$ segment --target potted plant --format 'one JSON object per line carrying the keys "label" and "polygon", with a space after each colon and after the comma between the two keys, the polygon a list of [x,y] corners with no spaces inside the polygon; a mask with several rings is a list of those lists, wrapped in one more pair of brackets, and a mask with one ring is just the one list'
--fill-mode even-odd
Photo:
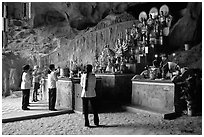
{"label": "potted plant", "polygon": [[194,84],[195,86],[195,76],[193,75],[194,76],[189,76],[185,81],[180,84],[182,85],[181,88],[182,89],[181,92],[182,94],[181,99],[185,99],[185,100],[187,104],[187,114],[190,116],[192,116],[194,112],[194,103],[195,97],[194,92],[195,94],[194,90],[196,90]]}

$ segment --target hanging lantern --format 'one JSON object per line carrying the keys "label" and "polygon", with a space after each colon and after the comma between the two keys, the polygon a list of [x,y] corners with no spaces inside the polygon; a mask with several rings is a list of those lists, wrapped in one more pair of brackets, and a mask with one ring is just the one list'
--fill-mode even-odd
{"label": "hanging lantern", "polygon": [[150,9],[149,14],[151,14],[153,19],[156,19],[158,16],[158,9],[155,7],[154,7]]}
{"label": "hanging lantern", "polygon": [[144,21],[142,20],[147,20],[147,15],[145,11],[142,11],[139,15],[139,21],[142,22]]}
{"label": "hanging lantern", "polygon": [[164,16],[168,16],[169,12],[169,7],[166,5],[164,5],[160,7],[160,11],[159,12],[161,16],[162,12]]}
{"label": "hanging lantern", "polygon": [[163,34],[164,36],[168,36],[169,34],[169,30],[171,25],[172,17],[173,16],[169,15],[169,7],[166,5],[162,5],[164,6],[161,6],[160,10],[160,14],[164,15],[160,17],[162,18],[160,18],[163,23],[164,21],[163,26]]}

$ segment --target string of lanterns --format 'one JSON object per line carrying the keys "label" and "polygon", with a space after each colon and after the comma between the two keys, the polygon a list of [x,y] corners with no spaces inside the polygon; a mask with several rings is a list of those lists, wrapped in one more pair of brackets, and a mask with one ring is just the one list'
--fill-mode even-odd
{"label": "string of lanterns", "polygon": [[133,26],[131,29],[131,38],[134,39],[134,43],[138,48],[138,52],[140,52],[144,53],[145,49],[145,47],[151,46],[154,47],[154,45],[163,45],[163,37],[169,35],[169,29],[171,25],[172,17],[169,13],[169,9],[167,5],[162,5],[158,13],[158,9],[155,7],[151,8],[149,12],[149,16],[148,18],[146,12],[142,11],[139,15],[139,22],[136,26],[136,24],[133,24]]}

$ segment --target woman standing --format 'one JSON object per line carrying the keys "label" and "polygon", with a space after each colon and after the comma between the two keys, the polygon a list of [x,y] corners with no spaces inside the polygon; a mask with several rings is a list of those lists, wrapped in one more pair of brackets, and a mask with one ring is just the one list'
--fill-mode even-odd
{"label": "woman standing", "polygon": [[30,66],[29,65],[25,65],[24,67],[23,65],[23,72],[22,77],[21,88],[23,93],[22,100],[22,109],[25,110],[29,110],[28,106],[29,106],[30,89],[31,87],[31,76],[29,70],[30,70]]}
{"label": "woman standing", "polygon": [[94,123],[97,127],[99,124],[99,119],[97,110],[96,101],[96,95],[95,88],[96,82],[96,78],[94,74],[92,74],[92,65],[88,64],[86,67],[86,73],[82,75],[81,80],[82,92],[81,94],[83,106],[83,110],[85,121],[85,126],[89,126],[88,111],[88,102],[90,101],[94,115]]}

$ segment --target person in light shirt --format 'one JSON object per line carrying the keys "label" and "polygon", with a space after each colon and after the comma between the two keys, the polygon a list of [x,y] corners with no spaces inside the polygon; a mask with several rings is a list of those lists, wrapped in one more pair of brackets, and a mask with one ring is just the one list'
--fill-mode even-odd
{"label": "person in light shirt", "polygon": [[48,76],[48,81],[49,97],[49,110],[54,111],[56,111],[55,107],[56,99],[56,81],[58,80],[57,75],[55,69],[55,65],[53,64],[52,63],[49,67],[50,70]]}
{"label": "person in light shirt", "polygon": [[25,110],[29,110],[28,105],[29,107],[30,88],[31,90],[31,76],[29,70],[30,70],[30,66],[29,65],[25,65],[24,67],[23,65],[23,71],[21,85],[21,89],[23,93],[22,100],[22,109]]}
{"label": "person in light shirt", "polygon": [[88,64],[86,67],[86,73],[84,74],[82,74],[80,84],[82,87],[82,92],[81,94],[83,106],[83,112],[85,120],[85,126],[89,127],[88,110],[88,102],[90,101],[94,115],[94,124],[97,126],[99,126],[99,119],[97,110],[96,101],[96,94],[95,90],[96,82],[96,78],[94,74],[92,74],[92,65]]}
{"label": "person in light shirt", "polygon": [[34,70],[32,74],[33,76],[33,84],[34,88],[33,93],[33,100],[31,101],[36,102],[38,101],[37,96],[38,89],[40,88],[39,79],[40,81],[40,74],[38,68],[39,70],[39,66],[35,65],[37,66],[34,66]]}

